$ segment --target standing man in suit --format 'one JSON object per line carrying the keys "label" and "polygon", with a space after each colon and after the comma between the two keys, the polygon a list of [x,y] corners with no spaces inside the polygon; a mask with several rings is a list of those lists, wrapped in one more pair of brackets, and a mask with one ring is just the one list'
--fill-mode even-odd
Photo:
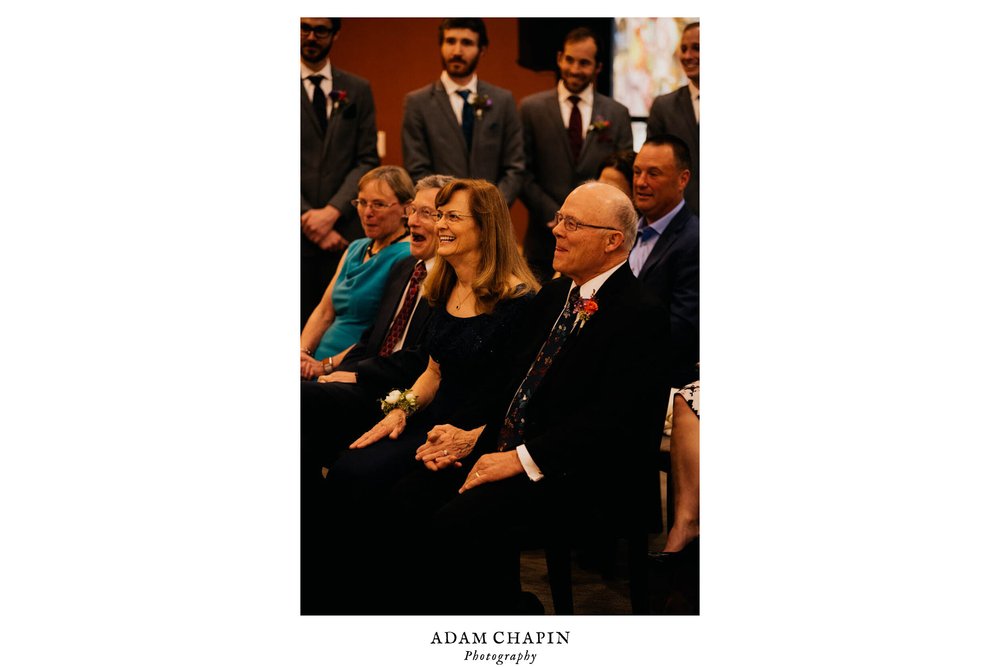
{"label": "standing man in suit", "polygon": [[634,274],[662,300],[669,310],[671,326],[671,386],[680,388],[697,378],[696,365],[699,360],[699,218],[685,202],[685,190],[690,178],[690,158],[686,144],[678,137],[671,135],[653,135],[648,137],[636,158],[633,169],[633,196],[636,208],[642,216],[639,222],[639,238],[629,257],[629,264]]}
{"label": "standing man in suit", "polygon": [[654,99],[649,114],[647,136],[669,133],[679,137],[688,145],[691,157],[691,177],[684,197],[695,214],[699,213],[699,181],[700,167],[699,152],[700,94],[700,23],[694,22],[684,28],[679,49],[680,62],[689,81],[688,85]]}
{"label": "standing man in suit", "polygon": [[439,80],[406,95],[402,129],[404,165],[414,180],[432,173],[446,174],[462,178],[482,178],[496,185],[509,205],[517,198],[523,178],[524,162],[521,127],[511,92],[478,79],[475,70],[488,45],[485,23],[479,18],[444,19],[439,28],[439,41],[443,70]]}
{"label": "standing man in suit", "polygon": [[524,135],[526,175],[521,197],[530,214],[524,246],[526,259],[538,278],[543,282],[551,278],[554,241],[551,229],[558,206],[577,185],[596,176],[603,161],[614,151],[632,149],[632,136],[630,114],[625,106],[597,92],[593,83],[603,67],[603,52],[596,34],[588,28],[576,28],[568,33],[556,59],[561,78],[555,88],[528,96],[521,103],[520,112]]}
{"label": "standing man in suit", "polygon": [[[564,527],[567,513],[584,518],[598,508],[624,510],[619,516],[639,515],[631,510],[647,490],[656,493],[654,454],[659,442],[669,389],[666,377],[668,318],[662,305],[644,289],[628,268],[629,250],[636,236],[636,215],[628,197],[612,185],[588,182],[572,192],[556,215],[554,268],[564,276],[545,285],[533,301],[521,327],[509,382],[487,396],[477,414],[457,415],[458,425],[438,425],[417,453],[427,468],[403,480],[393,493],[403,521],[425,544],[411,544],[409,534],[399,539],[412,555],[427,552],[434,566],[425,568],[415,557],[416,576],[441,593],[433,599],[415,597],[427,613],[508,613],[519,608],[518,536]],[[433,511],[429,526],[419,519]],[[441,609],[428,609],[435,601],[442,603]]]}
{"label": "standing man in suit", "polygon": [[333,276],[341,254],[349,242],[361,236],[362,232],[357,213],[349,202],[357,196],[357,184],[362,175],[379,165],[373,96],[368,81],[333,67],[328,57],[341,23],[340,18],[302,18],[300,55],[301,75],[301,274],[300,278],[301,328],[322,297]]}

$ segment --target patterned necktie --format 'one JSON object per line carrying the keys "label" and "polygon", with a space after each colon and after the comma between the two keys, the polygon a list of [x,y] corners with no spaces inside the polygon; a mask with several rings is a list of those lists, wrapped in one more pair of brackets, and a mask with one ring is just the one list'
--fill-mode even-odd
{"label": "patterned necktie", "polygon": [[307,77],[314,85],[314,91],[312,101],[313,110],[319,122],[322,132],[325,134],[327,127],[327,117],[326,96],[321,87],[321,82],[326,78],[320,74]]}
{"label": "patterned necktie", "polygon": [[419,261],[416,265],[411,276],[404,298],[402,306],[397,314],[379,351],[379,356],[386,357],[393,353],[395,346],[402,337],[414,309],[421,283],[426,275],[427,271],[423,261]]}
{"label": "patterned necktie", "polygon": [[524,441],[524,417],[527,405],[533,393],[551,365],[572,327],[575,307],[579,300],[579,287],[572,287],[568,301],[560,316],[540,350],[526,376],[519,387],[509,407],[500,432],[498,451],[516,448]]}
{"label": "patterned necktie", "polygon": [[578,160],[583,144],[582,121],[582,116],[578,106],[581,98],[575,95],[571,95],[568,99],[572,102],[573,106],[570,115],[569,124],[567,129],[568,137],[574,162]]}
{"label": "patterned necktie", "polygon": [[467,90],[460,90],[456,93],[463,98],[462,117],[462,128],[468,149],[471,146],[475,121],[475,115],[473,106],[468,101],[471,91]]}

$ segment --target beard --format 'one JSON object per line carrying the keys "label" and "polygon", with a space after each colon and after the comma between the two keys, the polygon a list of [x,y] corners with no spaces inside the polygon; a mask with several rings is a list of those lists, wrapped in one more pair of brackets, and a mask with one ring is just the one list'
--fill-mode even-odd
{"label": "beard", "polygon": [[462,64],[464,65],[464,60],[460,63],[456,60],[449,61],[442,57],[442,67],[449,75],[460,78],[470,77],[475,71],[478,64],[479,56],[477,53],[477,56],[468,63],[463,69],[456,71],[452,71],[451,66]]}
{"label": "beard", "polygon": [[332,41],[324,47],[314,40],[310,40],[302,44],[300,50],[301,58],[305,61],[311,63],[320,63],[327,58],[332,46]]}

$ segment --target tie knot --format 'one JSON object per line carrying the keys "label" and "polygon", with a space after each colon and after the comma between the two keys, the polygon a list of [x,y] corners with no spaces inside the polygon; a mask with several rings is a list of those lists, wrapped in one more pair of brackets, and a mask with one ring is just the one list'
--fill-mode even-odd
{"label": "tie knot", "polygon": [[656,235],[656,230],[648,225],[641,230],[640,231],[640,240],[645,241]]}
{"label": "tie knot", "polygon": [[581,99],[578,95],[572,95],[568,97],[568,99],[574,106],[577,106]]}
{"label": "tie knot", "polygon": [[307,77],[316,87],[320,87],[321,83],[326,77],[322,75],[313,75]]}
{"label": "tie knot", "polygon": [[413,272],[413,277],[416,282],[421,282],[427,274],[427,270],[425,265],[423,261],[419,261],[416,265]]}
{"label": "tie knot", "polygon": [[467,103],[471,92],[470,90],[459,90],[455,92]]}

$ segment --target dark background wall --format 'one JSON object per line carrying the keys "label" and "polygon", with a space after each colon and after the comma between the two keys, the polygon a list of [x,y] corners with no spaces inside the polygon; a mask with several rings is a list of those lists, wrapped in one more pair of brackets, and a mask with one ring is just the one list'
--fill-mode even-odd
{"label": "dark background wall", "polygon": [[[378,130],[385,132],[386,140],[384,164],[402,164],[400,132],[402,123],[403,99],[406,93],[429,83],[441,74],[440,52],[437,41],[437,28],[442,18],[345,18],[341,31],[331,51],[331,59],[336,66],[368,79],[371,83],[375,98]],[[553,72],[534,71],[518,64],[519,54],[518,25],[521,18],[486,18],[486,23],[490,44],[477,69],[480,78],[509,89],[518,102],[529,94],[554,86],[557,79]],[[552,34],[554,46],[540,45],[540,50],[553,49],[548,61],[555,70],[555,52],[572,19],[560,19],[547,25],[540,33]],[[528,214],[520,200],[512,208],[513,221],[519,239],[523,239]],[[543,55],[521,60],[530,63],[544,62],[547,58]]]}

